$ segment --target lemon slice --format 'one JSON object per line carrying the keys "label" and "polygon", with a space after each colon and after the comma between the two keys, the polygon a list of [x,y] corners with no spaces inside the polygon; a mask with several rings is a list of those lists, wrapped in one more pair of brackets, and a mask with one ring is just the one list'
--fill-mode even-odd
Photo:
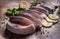
{"label": "lemon slice", "polygon": [[53,23],[50,23],[45,20],[41,20],[43,21],[41,22],[44,27],[51,27]]}
{"label": "lemon slice", "polygon": [[26,8],[24,9],[29,10],[30,6],[30,4],[26,1],[21,1],[20,6],[22,8]]}
{"label": "lemon slice", "polygon": [[59,19],[59,17],[57,15],[53,14],[49,14],[49,18],[55,20]]}
{"label": "lemon slice", "polygon": [[49,17],[44,18],[49,22],[54,23],[58,22],[56,21],[58,20],[54,20],[47,18]]}

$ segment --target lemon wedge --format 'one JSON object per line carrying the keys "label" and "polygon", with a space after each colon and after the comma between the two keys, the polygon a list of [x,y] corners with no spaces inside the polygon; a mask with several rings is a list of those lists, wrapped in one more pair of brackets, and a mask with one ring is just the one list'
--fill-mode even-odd
{"label": "lemon wedge", "polygon": [[56,15],[54,14],[49,14],[49,18],[53,20],[56,20],[60,18]]}
{"label": "lemon wedge", "polygon": [[55,23],[57,22],[57,20],[53,20],[47,17],[45,18],[48,22]]}
{"label": "lemon wedge", "polygon": [[44,27],[50,27],[54,24],[52,23],[50,23],[45,20],[41,20],[43,21],[41,22]]}
{"label": "lemon wedge", "polygon": [[22,8],[26,8],[24,9],[29,10],[30,6],[30,4],[26,1],[21,1],[20,6]]}

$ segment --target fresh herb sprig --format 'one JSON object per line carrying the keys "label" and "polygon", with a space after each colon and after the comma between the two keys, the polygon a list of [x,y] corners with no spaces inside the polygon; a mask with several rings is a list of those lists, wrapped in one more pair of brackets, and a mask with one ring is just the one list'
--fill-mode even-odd
{"label": "fresh herb sprig", "polygon": [[31,6],[37,6],[35,5],[42,3],[40,2],[44,2],[44,0],[33,0],[35,1],[31,3]]}
{"label": "fresh herb sprig", "polygon": [[15,9],[17,8],[13,8],[11,11],[11,9],[7,9],[6,14],[6,16],[14,16],[23,12],[24,11],[26,10],[22,8]]}
{"label": "fresh herb sprig", "polygon": [[60,14],[60,5],[58,8],[58,14]]}
{"label": "fresh herb sprig", "polygon": [[6,14],[6,16],[14,16],[21,13],[25,11],[25,9],[20,7],[20,3],[19,5],[19,8],[17,9],[15,8],[11,9],[7,9]]}

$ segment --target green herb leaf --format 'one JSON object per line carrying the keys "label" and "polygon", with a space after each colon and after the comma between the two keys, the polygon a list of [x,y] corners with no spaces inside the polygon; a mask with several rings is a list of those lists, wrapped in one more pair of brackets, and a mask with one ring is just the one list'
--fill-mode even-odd
{"label": "green herb leaf", "polygon": [[58,14],[60,14],[60,8],[59,6]]}
{"label": "green herb leaf", "polygon": [[35,6],[39,3],[31,3],[33,7],[34,6]]}
{"label": "green herb leaf", "polygon": [[26,10],[22,8],[15,9],[17,8],[13,8],[11,11],[11,9],[7,9],[6,15],[9,16],[16,16],[14,15],[19,14],[23,12],[24,11]]}

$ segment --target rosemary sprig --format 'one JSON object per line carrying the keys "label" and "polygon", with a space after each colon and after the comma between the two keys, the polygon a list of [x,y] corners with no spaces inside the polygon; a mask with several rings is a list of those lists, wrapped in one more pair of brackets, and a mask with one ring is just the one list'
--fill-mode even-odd
{"label": "rosemary sprig", "polygon": [[37,6],[35,5],[42,3],[40,2],[44,2],[44,0],[33,0],[35,1],[31,3],[32,5],[30,6]]}

